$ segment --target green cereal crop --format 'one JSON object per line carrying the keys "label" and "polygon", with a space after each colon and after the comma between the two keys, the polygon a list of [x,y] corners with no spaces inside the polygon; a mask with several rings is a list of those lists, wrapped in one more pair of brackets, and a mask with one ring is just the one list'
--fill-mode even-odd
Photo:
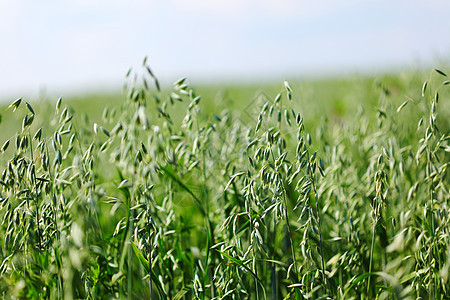
{"label": "green cereal crop", "polygon": [[[126,80],[126,98],[121,105],[107,108],[93,121],[73,117],[76,112],[59,99],[50,113],[21,99],[15,100],[4,114],[13,114],[22,120],[16,134],[3,138],[0,185],[0,292],[2,298],[59,299],[430,299],[450,298],[449,177],[450,148],[449,141],[448,81],[444,70],[433,70],[423,86],[396,87],[396,91],[379,79],[371,88],[379,92],[376,108],[367,112],[361,109],[350,118],[341,119],[328,115],[307,115],[297,103],[296,91],[285,81],[274,98],[261,94],[251,111],[256,112],[245,118],[230,106],[210,112],[203,109],[202,98],[184,78],[175,83],[171,92],[163,93],[156,78],[144,60],[144,73],[128,72]],[[314,126],[308,125],[307,119],[315,118]]]}

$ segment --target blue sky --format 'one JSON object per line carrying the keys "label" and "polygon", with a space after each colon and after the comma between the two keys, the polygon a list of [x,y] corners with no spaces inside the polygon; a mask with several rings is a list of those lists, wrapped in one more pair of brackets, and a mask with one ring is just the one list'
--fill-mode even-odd
{"label": "blue sky", "polygon": [[361,72],[368,73],[414,66],[419,64],[433,67],[447,61],[450,54],[450,1],[440,0],[417,1],[331,0],[304,1],[300,0],[184,0],[41,0],[0,0],[0,99],[22,96],[36,97],[42,89],[51,95],[120,88],[125,74],[129,67],[139,68],[144,56],[148,56],[149,64],[163,83],[170,84],[178,78],[187,76],[192,82],[219,81],[281,80],[287,78]]}

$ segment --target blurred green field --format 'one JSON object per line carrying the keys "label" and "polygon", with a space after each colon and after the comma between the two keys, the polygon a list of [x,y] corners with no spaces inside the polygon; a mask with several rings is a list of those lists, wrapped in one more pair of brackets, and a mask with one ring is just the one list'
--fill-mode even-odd
{"label": "blurred green field", "polygon": [[[289,82],[295,93],[294,107],[301,112],[305,120],[305,124],[316,126],[325,119],[333,121],[349,121],[362,109],[366,111],[374,118],[379,107],[380,91],[385,90],[389,92],[388,102],[392,105],[398,105],[408,98],[418,94],[424,81],[429,80],[435,75],[429,72],[417,71],[403,71],[405,72],[372,76],[357,76],[333,77],[318,79],[293,80]],[[258,107],[268,99],[273,99],[283,88],[283,81],[278,82],[265,82],[261,84],[228,84],[224,85],[214,84],[201,84],[193,87],[202,98],[200,106],[207,113],[216,113],[225,109],[240,113],[240,117],[246,122],[256,122],[255,116],[258,112]],[[126,93],[113,93],[106,92],[89,94],[63,96],[64,101],[75,113],[75,118],[80,121],[87,116],[90,121],[99,122],[106,107],[119,109],[126,101]],[[5,103],[0,109],[0,113],[2,117],[0,137],[11,137],[20,127],[20,115],[8,113],[6,99]],[[46,98],[38,100],[32,99],[24,99],[32,104],[39,113],[44,116],[43,119],[52,117],[45,114],[53,110],[57,98]],[[170,86],[166,84],[166,88],[157,96],[163,99],[172,92]],[[450,104],[445,102],[441,104],[441,113],[447,113],[450,108]],[[184,111],[179,111],[178,117],[184,116]],[[153,105],[151,100],[149,106]],[[177,112],[173,112],[176,117]]]}

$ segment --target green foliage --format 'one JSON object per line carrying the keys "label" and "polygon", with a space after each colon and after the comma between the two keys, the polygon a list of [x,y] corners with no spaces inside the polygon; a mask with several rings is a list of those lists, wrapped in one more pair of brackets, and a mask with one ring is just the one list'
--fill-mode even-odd
{"label": "green foliage", "polygon": [[[272,97],[261,93],[246,112],[207,102],[214,113],[204,112],[204,99],[183,79],[176,82],[171,93],[161,92],[156,78],[144,62],[144,74],[139,76],[129,71],[126,83],[127,100],[118,107],[108,108],[93,116],[95,122],[74,117],[74,111],[59,99],[49,118],[39,106],[21,105],[21,98],[9,106],[22,120],[16,134],[2,141],[2,171],[0,179],[0,274],[0,291],[3,298],[43,298],[216,299],[297,299],[310,298],[355,299],[420,298],[445,299],[449,297],[450,242],[449,235],[449,111],[438,107],[448,107],[448,90],[445,71],[434,70],[425,84],[411,85],[417,79],[384,78],[358,91],[348,90],[346,100],[338,101],[333,106],[298,112],[310,99],[304,89],[298,101],[295,89],[286,81]],[[377,92],[376,108],[367,112],[359,104],[357,94],[368,95],[367,89]],[[327,104],[319,101],[314,107]]]}

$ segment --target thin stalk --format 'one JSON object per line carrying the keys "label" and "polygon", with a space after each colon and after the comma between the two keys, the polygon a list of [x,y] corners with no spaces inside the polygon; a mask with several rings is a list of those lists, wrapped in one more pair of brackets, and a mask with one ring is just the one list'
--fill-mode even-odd
{"label": "thin stalk", "polygon": [[[37,194],[37,185],[35,169],[33,167],[33,177],[34,183],[33,181],[35,191],[34,195],[36,207],[36,223],[38,234],[38,239],[39,251],[43,250],[42,249],[41,234],[39,223],[39,206]],[[31,162],[32,160],[32,164],[34,164],[33,145],[30,132],[28,132],[28,137],[30,144],[30,149],[29,147]]]}
{"label": "thin stalk", "polygon": [[[250,241],[252,241],[253,227],[253,222],[251,210],[250,205],[248,202],[248,200],[246,200],[247,202],[247,212],[249,216],[250,224]],[[256,253],[255,246],[251,243],[253,259],[252,263],[252,267],[253,271],[257,278],[258,278],[258,274],[255,262],[256,260]],[[260,299],[259,296],[258,283],[256,277],[254,280],[255,285],[256,299]]]}
{"label": "thin stalk", "polygon": [[[292,257],[294,266],[294,272],[296,279],[296,281],[300,281],[297,273],[297,262],[295,254],[294,246],[292,236],[292,231],[290,227],[289,215],[287,209],[287,204],[286,197],[287,193],[285,189],[283,184],[281,184],[282,188],[283,195],[282,200],[283,202],[286,225],[288,232],[290,244],[291,252]],[[271,152],[272,158],[275,164],[275,156],[271,148]],[[278,170],[276,172],[277,176],[281,179],[282,177]],[[298,282],[293,282],[294,284]],[[282,180],[279,181],[282,182]]]}
{"label": "thin stalk", "polygon": [[[129,226],[128,227],[128,239],[129,237],[128,246],[128,258],[127,275],[128,273],[127,280],[127,291],[128,291],[127,295],[128,299],[132,299],[132,263],[133,255],[132,242],[134,219],[134,210],[131,210],[131,207],[133,207],[133,200],[135,196],[136,191],[136,187],[133,183],[133,188],[132,188],[127,209],[128,221]],[[134,172],[134,176],[137,177],[136,170]]]}
{"label": "thin stalk", "polygon": [[[204,214],[207,232],[206,259],[205,263],[206,267],[206,272],[204,276],[204,281],[203,285],[207,286],[206,285],[206,280],[208,276],[212,278],[214,270],[214,258],[211,258],[211,265],[209,262],[210,254],[210,250],[211,246],[215,243],[214,231],[211,220],[209,214],[208,191],[206,183],[207,182],[206,169],[206,158],[205,149],[202,149],[202,174],[203,180],[204,204]],[[215,286],[211,281],[211,298],[215,298]],[[199,132],[200,128],[199,119],[196,113],[196,123],[197,129]]]}
{"label": "thin stalk", "polygon": [[[207,255],[206,259],[207,271],[207,276],[209,276],[211,281],[211,298],[215,298],[215,286],[212,282],[212,279],[215,266],[214,265],[214,259],[215,258],[211,257],[211,265],[209,262],[210,249],[213,244],[214,246],[214,234],[209,214],[208,191],[206,183],[207,179],[206,174],[206,158],[205,151],[203,148],[202,153],[202,162],[203,166],[202,169],[204,195],[204,199],[206,216],[207,233],[209,236],[207,240],[208,241],[207,248]],[[210,254],[213,255],[215,254]]]}
{"label": "thin stalk", "polygon": [[129,235],[128,254],[128,276],[127,281],[128,299],[132,299],[132,250],[132,244],[133,224],[133,211],[130,211],[130,216]]}
{"label": "thin stalk", "polygon": [[148,284],[149,286],[149,296],[151,299],[152,295],[152,276],[151,278],[152,270],[152,261],[151,242],[151,227],[150,212],[147,206],[147,230],[148,240],[147,245],[149,270],[148,272],[149,280]]}
{"label": "thin stalk", "polygon": [[328,293],[329,292],[331,292],[331,289],[328,291],[329,286],[328,285],[328,280],[326,279],[325,268],[324,258],[323,245],[322,239],[321,222],[319,207],[318,203],[319,199],[315,184],[315,182],[311,174],[311,179],[312,185],[314,192],[316,208],[318,226],[319,236],[319,243],[321,255],[322,273],[322,277],[326,288]]}
{"label": "thin stalk", "polygon": [[[432,250],[433,256],[439,258],[439,255],[436,255],[436,244],[435,240],[436,240],[435,232],[434,211],[434,199],[433,194],[434,190],[433,187],[433,183],[431,180],[429,188],[430,189],[431,211],[430,213],[431,217],[431,228],[432,234],[431,232],[432,238]],[[438,286],[436,273],[435,269],[432,265],[431,267],[433,271],[434,286],[434,289],[430,295],[433,298],[435,298],[438,292],[437,290]],[[431,162],[428,162],[429,165],[431,165]],[[431,166],[429,166],[430,171],[431,170]]]}
{"label": "thin stalk", "polygon": [[283,200],[284,212],[286,221],[286,225],[288,232],[290,244],[291,252],[292,257],[294,266],[294,273],[297,281],[299,280],[297,272],[297,262],[294,247],[294,243],[292,237],[292,231],[290,225],[288,210],[287,209],[286,192],[283,186]]}
{"label": "thin stalk", "polygon": [[[127,237],[131,242],[131,233],[130,229],[131,223],[130,225],[131,214],[130,210],[131,206],[131,194],[126,196],[126,223],[125,228],[121,242],[118,247],[118,251],[122,251],[120,259],[119,268],[122,272],[125,259],[126,256],[128,252],[128,254],[129,266],[130,264],[130,259],[131,255],[130,254],[131,244],[130,242],[127,248]],[[129,278],[129,272],[127,275],[128,275]],[[128,271],[130,271],[129,268]]]}
{"label": "thin stalk", "polygon": [[[374,220],[374,224],[372,230],[372,237],[370,253],[369,260],[369,273],[373,272],[372,271],[372,264],[374,249],[375,233],[377,220]],[[369,296],[370,290],[370,286],[371,276],[369,276],[368,279],[367,293]]]}
{"label": "thin stalk", "polygon": [[[272,299],[277,299],[279,298],[278,293],[278,275],[276,269],[275,263],[273,262],[271,263],[272,279]],[[273,230],[272,234],[273,238],[272,245],[275,245],[276,238],[276,219],[274,215],[273,220]],[[273,248],[274,250],[272,255],[274,260],[275,260],[275,246]]]}
{"label": "thin stalk", "polygon": [[[56,235],[55,233],[54,245],[55,259],[57,263],[58,271],[57,284],[58,288],[57,293],[58,291],[58,298],[60,298],[62,294],[61,294],[64,289],[64,284],[62,272],[62,263],[61,256],[57,247],[57,243],[60,239],[60,232],[58,228],[58,224],[57,213],[58,206],[55,202],[55,207],[53,207],[53,219]],[[54,197],[56,203],[56,195],[57,193],[54,182],[55,178],[53,178],[53,172],[51,171],[51,167],[49,164],[48,169],[49,180],[52,184],[52,201]],[[48,158],[49,154],[47,143],[45,143],[45,151]]]}

